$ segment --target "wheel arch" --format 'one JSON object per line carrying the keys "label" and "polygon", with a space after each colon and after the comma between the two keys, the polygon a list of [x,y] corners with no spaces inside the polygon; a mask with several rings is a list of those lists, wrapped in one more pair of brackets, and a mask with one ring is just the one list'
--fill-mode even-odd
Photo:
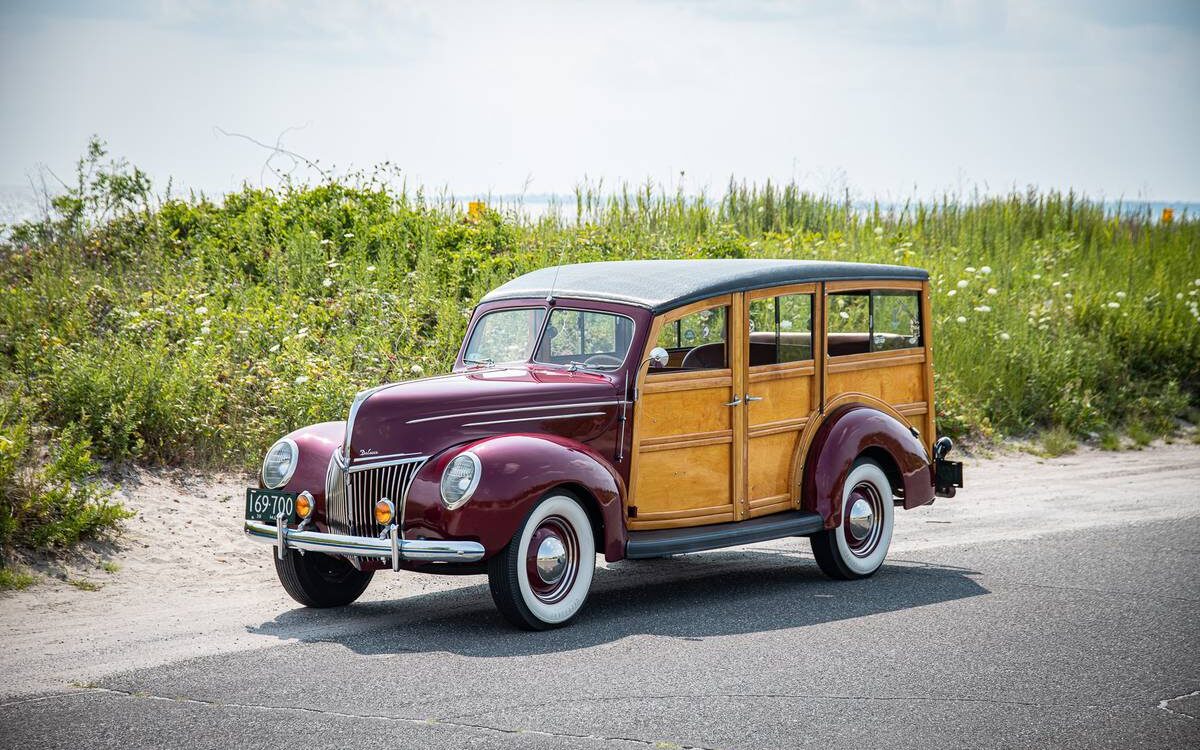
{"label": "wheel arch", "polygon": [[827,529],[837,528],[841,522],[844,482],[855,462],[864,457],[870,458],[880,465],[897,495],[902,497],[906,509],[927,503],[933,500],[932,469],[927,451],[910,427],[894,414],[887,413],[873,404],[853,402],[842,404],[830,412],[817,428],[807,447],[801,480],[801,508],[820,513]]}

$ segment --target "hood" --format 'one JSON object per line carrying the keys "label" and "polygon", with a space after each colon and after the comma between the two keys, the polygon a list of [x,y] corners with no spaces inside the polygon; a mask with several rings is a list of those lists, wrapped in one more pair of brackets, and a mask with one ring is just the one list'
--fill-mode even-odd
{"label": "hood", "polygon": [[586,442],[604,433],[619,413],[619,395],[613,380],[603,374],[532,366],[522,366],[471,371],[387,385],[360,395],[347,423],[350,436],[349,461],[353,464],[404,457],[396,454],[432,455],[450,446],[500,433],[550,433]]}

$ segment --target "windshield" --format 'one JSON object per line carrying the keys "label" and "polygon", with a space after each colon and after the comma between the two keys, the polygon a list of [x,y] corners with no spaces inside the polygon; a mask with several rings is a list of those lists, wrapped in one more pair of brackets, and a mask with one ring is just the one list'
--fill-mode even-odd
{"label": "windshield", "polygon": [[623,316],[602,312],[556,308],[552,312],[541,341],[534,357],[535,362],[581,366],[596,369],[614,369],[622,365],[631,342],[633,330],[633,320]]}
{"label": "windshield", "polygon": [[545,307],[502,310],[488,313],[481,317],[474,328],[465,350],[464,361],[469,364],[487,364],[522,362],[528,361],[546,313]]}
{"label": "windshield", "polygon": [[535,362],[604,370],[612,370],[622,365],[631,343],[634,329],[633,321],[625,316],[593,311],[556,308],[551,312],[541,342],[537,343],[546,314],[545,307],[498,310],[484,314],[477,322],[468,340],[463,359],[466,364],[490,365],[528,361],[532,357]]}

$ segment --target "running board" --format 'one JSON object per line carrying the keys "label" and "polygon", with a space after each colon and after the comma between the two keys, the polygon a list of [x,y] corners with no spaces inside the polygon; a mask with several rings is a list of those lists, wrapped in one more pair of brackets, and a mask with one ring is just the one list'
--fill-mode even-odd
{"label": "running board", "polygon": [[788,537],[810,535],[824,530],[824,523],[820,514],[804,511],[790,511],[745,521],[684,528],[634,532],[628,534],[626,557],[630,559],[645,559],[735,546]]}

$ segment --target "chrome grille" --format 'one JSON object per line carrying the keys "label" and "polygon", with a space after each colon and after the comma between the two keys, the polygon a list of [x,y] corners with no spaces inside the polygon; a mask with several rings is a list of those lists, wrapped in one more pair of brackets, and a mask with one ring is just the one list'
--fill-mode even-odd
{"label": "chrome grille", "polygon": [[387,463],[382,465],[361,467],[356,466],[344,471],[334,455],[330,462],[326,479],[326,522],[331,532],[359,536],[377,536],[383,529],[374,521],[374,504],[385,497],[392,501],[400,516],[410,486],[418,471],[427,459],[422,457]]}

